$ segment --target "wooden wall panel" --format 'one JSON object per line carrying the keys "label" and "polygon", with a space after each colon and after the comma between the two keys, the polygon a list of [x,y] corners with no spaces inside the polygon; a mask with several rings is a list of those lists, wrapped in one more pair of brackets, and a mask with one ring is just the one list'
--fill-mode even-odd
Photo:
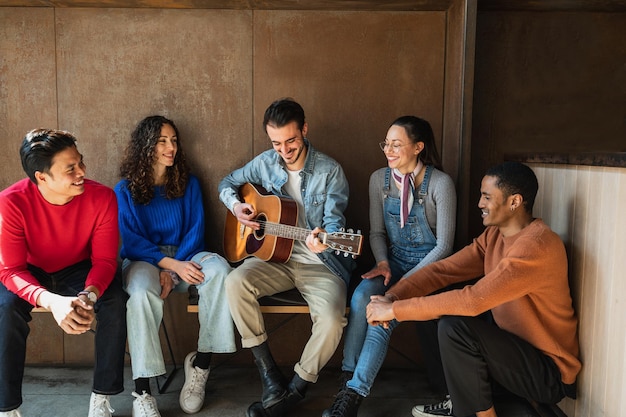
{"label": "wooden wall panel", "polygon": [[583,368],[578,380],[578,401],[564,400],[561,405],[570,417],[584,417],[601,415],[617,416],[622,414],[626,389],[624,352],[626,348],[626,285],[622,275],[626,267],[626,222],[622,213],[626,198],[626,169],[560,165],[528,164],[536,171],[539,181],[539,195],[535,205],[534,216],[543,218],[563,239],[568,250],[571,287],[574,303],[579,319],[579,335]]}
{"label": "wooden wall panel", "polygon": [[19,147],[26,132],[36,127],[57,127],[55,47],[53,9],[23,8],[0,8],[0,140],[3,150],[0,154],[0,185],[1,189],[24,177],[19,160]]}

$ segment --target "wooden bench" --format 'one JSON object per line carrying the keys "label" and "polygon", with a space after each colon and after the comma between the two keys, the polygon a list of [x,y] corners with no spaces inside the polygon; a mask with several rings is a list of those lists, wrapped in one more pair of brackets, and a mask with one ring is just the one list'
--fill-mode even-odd
{"label": "wooden bench", "polygon": [[[262,313],[279,314],[309,314],[310,312],[308,305],[298,290],[296,288],[270,296],[266,296],[259,299],[260,307]],[[198,313],[198,306],[196,301],[196,304],[190,303],[187,308],[187,313]],[[346,307],[346,315],[349,311],[349,307]]]}

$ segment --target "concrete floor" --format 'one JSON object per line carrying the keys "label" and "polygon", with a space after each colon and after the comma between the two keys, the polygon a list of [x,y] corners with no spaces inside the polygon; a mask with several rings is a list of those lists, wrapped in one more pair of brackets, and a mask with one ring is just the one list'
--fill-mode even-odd
{"label": "concrete floor", "polygon": [[[91,368],[30,367],[26,368],[23,387],[23,404],[20,409],[24,417],[86,417],[88,410],[91,381]],[[419,401],[433,402],[434,398],[426,383],[423,375],[416,370],[388,369],[383,368],[377,379],[371,396],[365,399],[359,411],[359,417],[411,417],[411,407]],[[256,368],[217,364],[211,372],[207,386],[207,394],[204,407],[196,416],[244,417],[248,405],[260,399],[260,383]],[[325,369],[320,376],[318,383],[310,387],[305,399],[289,417],[320,417],[323,410],[331,404],[338,387],[339,370],[335,369]],[[180,369],[165,392],[159,395],[155,383],[153,389],[162,417],[178,417],[187,416],[178,406],[178,395],[184,379],[184,372]],[[111,405],[115,410],[114,417],[131,416],[133,386],[130,368],[126,368],[125,392],[111,398]],[[500,417],[536,417],[528,405],[507,401],[496,406]],[[291,375],[290,369],[284,369],[285,375]]]}

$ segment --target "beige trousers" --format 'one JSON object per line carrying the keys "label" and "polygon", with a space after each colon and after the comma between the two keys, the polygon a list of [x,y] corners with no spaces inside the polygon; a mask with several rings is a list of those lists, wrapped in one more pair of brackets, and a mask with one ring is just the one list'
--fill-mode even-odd
{"label": "beige trousers", "polygon": [[310,382],[316,382],[320,371],[333,355],[340,341],[347,320],[345,316],[346,294],[346,286],[343,280],[334,274],[323,264],[304,264],[293,261],[282,263],[266,262],[256,258],[249,258],[229,274],[225,284],[229,307],[235,324],[242,338],[242,347],[248,348],[260,345],[268,339],[263,318],[257,299],[267,295],[271,295],[294,288],[298,289],[309,306],[312,323],[311,336],[306,344],[299,361],[293,369],[303,379]]}

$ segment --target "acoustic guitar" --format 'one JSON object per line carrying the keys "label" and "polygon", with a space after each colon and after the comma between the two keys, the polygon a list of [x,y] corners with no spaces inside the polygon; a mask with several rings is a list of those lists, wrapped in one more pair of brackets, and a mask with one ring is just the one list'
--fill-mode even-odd
{"label": "acoustic guitar", "polygon": [[[297,227],[298,209],[297,204],[293,199],[277,196],[267,192],[262,186],[247,183],[240,186],[239,193],[241,201],[250,204],[255,208],[257,215],[255,219],[261,226],[260,230],[254,230],[241,224],[231,212],[227,211],[224,236],[224,250],[226,258],[231,262],[237,262],[250,256],[254,256],[263,260],[283,263],[289,261],[295,240],[304,241],[312,230]],[[360,255],[362,244],[362,235],[349,230],[345,232],[319,233],[318,239],[338,253],[342,253],[346,256],[352,255],[354,257]]]}

